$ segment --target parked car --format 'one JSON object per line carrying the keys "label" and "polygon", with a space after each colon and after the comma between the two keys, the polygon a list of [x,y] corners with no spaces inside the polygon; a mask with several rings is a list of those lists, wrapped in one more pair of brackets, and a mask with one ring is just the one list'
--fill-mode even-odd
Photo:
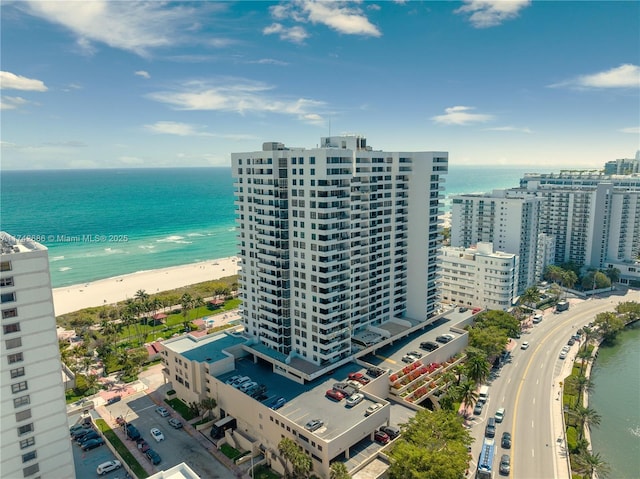
{"label": "parked car", "polygon": [[246,382],[252,381],[251,380],[251,378],[247,376],[243,376],[234,381],[231,385],[235,388],[239,388],[240,386]]}
{"label": "parked car", "polygon": [[272,410],[276,410],[282,407],[286,403],[286,399],[283,397],[278,397],[277,399],[273,400],[269,406]]}
{"label": "parked car", "polygon": [[79,439],[93,431],[93,429],[89,428],[82,428],[74,430],[71,434],[72,438],[75,440]]}
{"label": "parked car", "polygon": [[346,407],[353,407],[358,404],[364,400],[364,395],[360,393],[357,393],[347,398],[346,403]]}
{"label": "parked car", "polygon": [[335,390],[341,392],[344,397],[348,397],[358,392],[360,388],[356,388],[352,386],[347,383],[342,382],[340,383],[334,383],[333,388]]}
{"label": "parked car", "polygon": [[260,384],[246,391],[247,394],[254,398],[257,398],[265,394],[267,390],[267,386],[263,384]]}
{"label": "parked car", "polygon": [[158,407],[154,410],[162,417],[166,417],[170,415],[169,411],[164,407]]}
{"label": "parked car", "polygon": [[258,386],[258,383],[253,381],[249,381],[244,383],[238,388],[241,392],[246,392],[251,389]]}
{"label": "parked car", "polygon": [[512,443],[511,434],[508,432],[504,432],[502,435],[501,442],[501,446],[506,449],[510,449],[511,447],[511,441]]}
{"label": "parked car", "polygon": [[75,424],[71,426],[69,430],[70,434],[80,429],[86,429],[86,427],[84,423],[80,424]]}
{"label": "parked car", "polygon": [[459,307],[458,311],[461,313],[468,311],[468,308],[466,307]]}
{"label": "parked car", "polygon": [[157,428],[152,428],[150,431],[151,436],[158,442],[163,441],[165,438],[163,433]]}
{"label": "parked car", "polygon": [[576,340],[572,337],[568,340],[567,345],[572,346],[575,344]]}
{"label": "parked car", "polygon": [[136,441],[137,443],[137,448],[143,453],[144,453],[150,449],[150,445],[147,442],[147,441],[141,438],[140,438]]}
{"label": "parked car", "polygon": [[155,465],[159,464],[161,462],[161,458],[159,454],[152,449],[148,449],[145,454],[152,464]]}
{"label": "parked car", "polygon": [[380,432],[381,431],[387,434],[390,438],[392,440],[399,436],[401,432],[399,428],[394,426],[384,426],[380,428]]}
{"label": "parked car", "polygon": [[421,342],[419,347],[427,351],[433,351],[439,348],[439,344],[435,342],[429,341],[425,341],[427,342]]}
{"label": "parked car", "polygon": [[450,334],[443,334],[436,337],[436,341],[440,343],[447,343],[454,339],[456,337]]}
{"label": "parked car", "polygon": [[125,428],[126,434],[130,439],[135,440],[139,439],[141,436],[140,432],[137,429],[133,424],[129,423],[128,423]]}
{"label": "parked car", "polygon": [[524,350],[528,349],[529,345],[529,342],[525,341],[521,344],[521,349]]}
{"label": "parked car", "polygon": [[508,475],[510,472],[510,457],[507,453],[501,456],[501,457],[499,469],[500,474],[504,475]]}
{"label": "parked car", "polygon": [[312,419],[306,423],[305,428],[309,431],[313,432],[321,428],[324,424],[323,420],[317,419]]}
{"label": "parked car", "polygon": [[478,415],[482,414],[484,403],[480,401],[476,402],[473,412],[474,415]]}
{"label": "parked car", "polygon": [[421,352],[414,350],[407,352],[408,355],[413,356],[417,359],[418,359],[422,358],[423,354]]}
{"label": "parked car", "polygon": [[490,417],[485,428],[485,437],[491,438],[495,437],[496,429],[496,422],[494,417]]}
{"label": "parked car", "polygon": [[537,324],[541,322],[543,319],[543,315],[538,313],[539,314],[535,314],[533,318],[533,323]]}
{"label": "parked car", "polygon": [[374,433],[374,440],[379,443],[382,444],[386,444],[390,442],[390,437],[384,432],[379,430]]}
{"label": "parked car", "polygon": [[359,389],[364,385],[358,381],[354,380],[347,380],[347,384],[357,390],[361,390]]}
{"label": "parked car", "polygon": [[372,377],[376,378],[387,372],[387,370],[377,367],[372,367],[367,369],[367,374]]}
{"label": "parked car", "polygon": [[365,416],[368,416],[375,413],[377,411],[383,407],[383,404],[379,403],[374,403],[367,408],[365,412]]}
{"label": "parked car", "polygon": [[358,381],[365,377],[363,373],[359,372],[353,372],[348,374],[348,379]]}
{"label": "parked car", "polygon": [[119,395],[117,395],[107,400],[106,405],[111,405],[120,401],[121,400],[121,396]]}
{"label": "parked car", "polygon": [[418,359],[413,356],[406,354],[401,358],[402,362],[410,364],[414,362]]}
{"label": "parked car", "polygon": [[96,471],[98,475],[103,475],[114,470],[120,469],[122,466],[121,462],[117,460],[112,460],[100,464],[99,466],[98,464]]}
{"label": "parked car", "polygon": [[505,410],[504,408],[500,408],[496,411],[495,416],[495,420],[497,423],[501,423],[502,422],[504,418]]}
{"label": "parked car", "polygon": [[234,382],[242,377],[241,375],[234,375],[225,382],[225,384],[230,385],[234,383]]}
{"label": "parked car", "polygon": [[92,431],[76,439],[77,443],[81,445],[85,442],[89,440],[98,438],[100,437],[98,433],[97,432],[92,430]]}
{"label": "parked car", "polygon": [[339,402],[340,401],[346,396],[341,392],[335,389],[330,389],[326,391],[326,397]]}
{"label": "parked car", "polygon": [[562,350],[560,354],[559,355],[559,359],[563,360],[566,359],[568,353],[567,352],[567,351]]}
{"label": "parked car", "polygon": [[82,443],[80,448],[84,451],[86,451],[91,450],[100,446],[104,444],[104,440],[100,437],[92,439],[91,439]]}
{"label": "parked car", "polygon": [[178,429],[183,427],[183,425],[181,421],[175,418],[171,418],[168,420],[169,426],[170,424],[173,428]]}

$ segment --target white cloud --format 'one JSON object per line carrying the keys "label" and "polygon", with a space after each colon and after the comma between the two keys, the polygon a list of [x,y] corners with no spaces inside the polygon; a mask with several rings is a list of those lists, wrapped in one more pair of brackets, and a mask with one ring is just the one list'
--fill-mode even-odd
{"label": "white cloud", "polygon": [[21,97],[2,96],[0,100],[0,110],[8,110],[15,109],[28,103],[29,101]]}
{"label": "white cloud", "polygon": [[37,91],[41,92],[49,90],[48,89],[43,81],[25,77],[6,71],[0,71],[0,89],[4,90],[11,89],[27,91]]}
{"label": "white cloud", "polygon": [[150,75],[147,71],[141,70],[134,72],[134,75],[142,77],[146,79],[150,79]]}
{"label": "white cloud", "polygon": [[[381,37],[381,31],[370,22],[363,10],[356,6],[348,5],[341,1],[299,0],[270,7],[271,17],[278,21],[264,29],[262,33],[267,34],[279,33],[281,38],[299,43],[302,41],[294,33],[304,33],[306,39],[308,35],[301,26],[289,28],[283,26],[281,22],[289,19],[299,23],[322,24],[342,34]],[[376,9],[374,4],[371,9]],[[284,36],[285,32],[289,35]]]}
{"label": "white cloud", "polygon": [[508,20],[516,18],[521,10],[527,7],[531,4],[530,0],[465,0],[465,5],[455,10],[454,13],[461,14],[469,14],[469,20],[472,25],[477,28],[487,28],[497,26]]}
{"label": "white cloud", "polygon": [[163,134],[168,134],[182,136],[213,136],[210,134],[199,130],[197,126],[191,124],[167,121],[159,121],[153,124],[144,125],[146,129],[154,133]]}
{"label": "white cloud", "polygon": [[504,126],[502,126],[504,127],[500,127],[486,128],[483,130],[488,131],[509,131],[525,133],[529,134],[533,132],[529,128],[525,127]]}
{"label": "white cloud", "polygon": [[303,43],[305,39],[309,37],[309,35],[303,27],[297,26],[292,27],[288,28],[279,23],[273,23],[273,24],[263,29],[263,34],[267,35],[272,34],[278,34],[281,40],[287,40],[297,44]]}
{"label": "white cloud", "polygon": [[227,111],[241,114],[252,113],[276,113],[294,116],[303,121],[315,121],[319,119],[305,116],[314,114],[319,115],[318,110],[325,108],[325,102],[303,98],[293,99],[272,94],[273,87],[262,83],[239,78],[224,78],[209,82],[194,81],[188,82],[173,91],[155,92],[147,96],[153,100],[170,105],[176,110],[198,110]]}
{"label": "white cloud", "polygon": [[624,64],[617,67],[604,71],[586,75],[582,75],[566,81],[550,85],[552,87],[569,87],[581,89],[584,88],[640,88],[640,67],[632,64]]}
{"label": "white cloud", "polygon": [[118,159],[119,162],[126,165],[141,165],[145,163],[145,160],[141,158],[133,156],[120,156]]}
{"label": "white cloud", "polygon": [[466,125],[472,123],[481,123],[489,121],[493,119],[493,115],[474,113],[470,113],[470,110],[474,110],[474,107],[462,106],[456,106],[445,109],[445,114],[432,117],[431,119],[437,123],[451,125]]}
{"label": "white cloud", "polygon": [[367,7],[368,10],[372,10],[377,11],[381,10],[381,7],[379,5],[375,4],[368,4]]}
{"label": "white cloud", "polygon": [[265,64],[269,65],[286,66],[290,64],[287,62],[275,59],[267,58],[257,60],[253,61],[249,61],[248,63],[257,64]]}
{"label": "white cloud", "polygon": [[[166,2],[144,2],[93,0],[89,2],[34,1],[22,4],[30,14],[67,28],[76,35],[78,45],[87,53],[93,53],[94,49],[93,42],[100,42],[112,47],[134,52],[145,57],[150,49],[172,45],[184,39],[186,35],[194,35],[193,28],[194,21],[201,13],[196,14],[195,9],[187,4],[179,4],[175,6]],[[222,8],[216,6],[217,2],[205,2],[206,8]]]}
{"label": "white cloud", "polygon": [[627,127],[629,128],[624,128],[618,131],[625,133],[638,134],[640,134],[640,127]]}

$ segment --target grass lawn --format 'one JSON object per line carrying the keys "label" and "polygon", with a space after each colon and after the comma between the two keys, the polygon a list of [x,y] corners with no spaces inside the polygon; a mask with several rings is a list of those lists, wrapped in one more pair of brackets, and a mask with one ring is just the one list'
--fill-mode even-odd
{"label": "grass lawn", "polygon": [[262,464],[254,468],[254,473],[252,477],[255,479],[279,479],[282,477],[265,465]]}
{"label": "grass lawn", "polygon": [[242,453],[242,452],[225,443],[220,447],[220,451],[232,460],[234,460],[243,454]]}
{"label": "grass lawn", "polygon": [[139,478],[143,479],[148,477],[148,475],[144,469],[135,458],[112,429],[107,424],[103,419],[96,419],[96,424],[109,442],[113,445],[122,459],[131,469],[134,474]]}
{"label": "grass lawn", "polygon": [[192,413],[189,408],[184,402],[177,398],[172,399],[165,399],[165,403],[166,402],[175,410],[186,420],[188,421],[196,417]]}

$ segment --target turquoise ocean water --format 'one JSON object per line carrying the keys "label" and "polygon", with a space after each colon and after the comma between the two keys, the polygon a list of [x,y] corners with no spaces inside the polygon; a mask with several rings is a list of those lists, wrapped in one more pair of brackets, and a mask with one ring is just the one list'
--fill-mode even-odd
{"label": "turquoise ocean water", "polygon": [[[124,274],[236,255],[236,241],[231,168],[218,168],[120,169],[37,171],[3,171],[1,175],[0,228],[18,237],[30,236],[49,247],[53,287],[83,283]],[[445,185],[447,195],[490,191],[496,188],[515,187],[524,172],[530,172],[532,168],[458,167],[450,165]]]}

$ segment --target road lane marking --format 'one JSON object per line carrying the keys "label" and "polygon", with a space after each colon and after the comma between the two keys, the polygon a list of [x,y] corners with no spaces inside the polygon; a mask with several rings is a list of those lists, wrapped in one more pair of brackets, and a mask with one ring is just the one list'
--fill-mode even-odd
{"label": "road lane marking", "polygon": [[540,384],[539,383],[539,379],[536,380],[536,385]]}
{"label": "road lane marking", "polygon": [[532,457],[535,457],[535,453],[533,448],[531,452]]}
{"label": "road lane marking", "polygon": [[531,423],[531,427],[534,428],[534,422],[532,419]]}
{"label": "road lane marking", "polygon": [[535,397],[533,397],[533,403],[535,406]]}

